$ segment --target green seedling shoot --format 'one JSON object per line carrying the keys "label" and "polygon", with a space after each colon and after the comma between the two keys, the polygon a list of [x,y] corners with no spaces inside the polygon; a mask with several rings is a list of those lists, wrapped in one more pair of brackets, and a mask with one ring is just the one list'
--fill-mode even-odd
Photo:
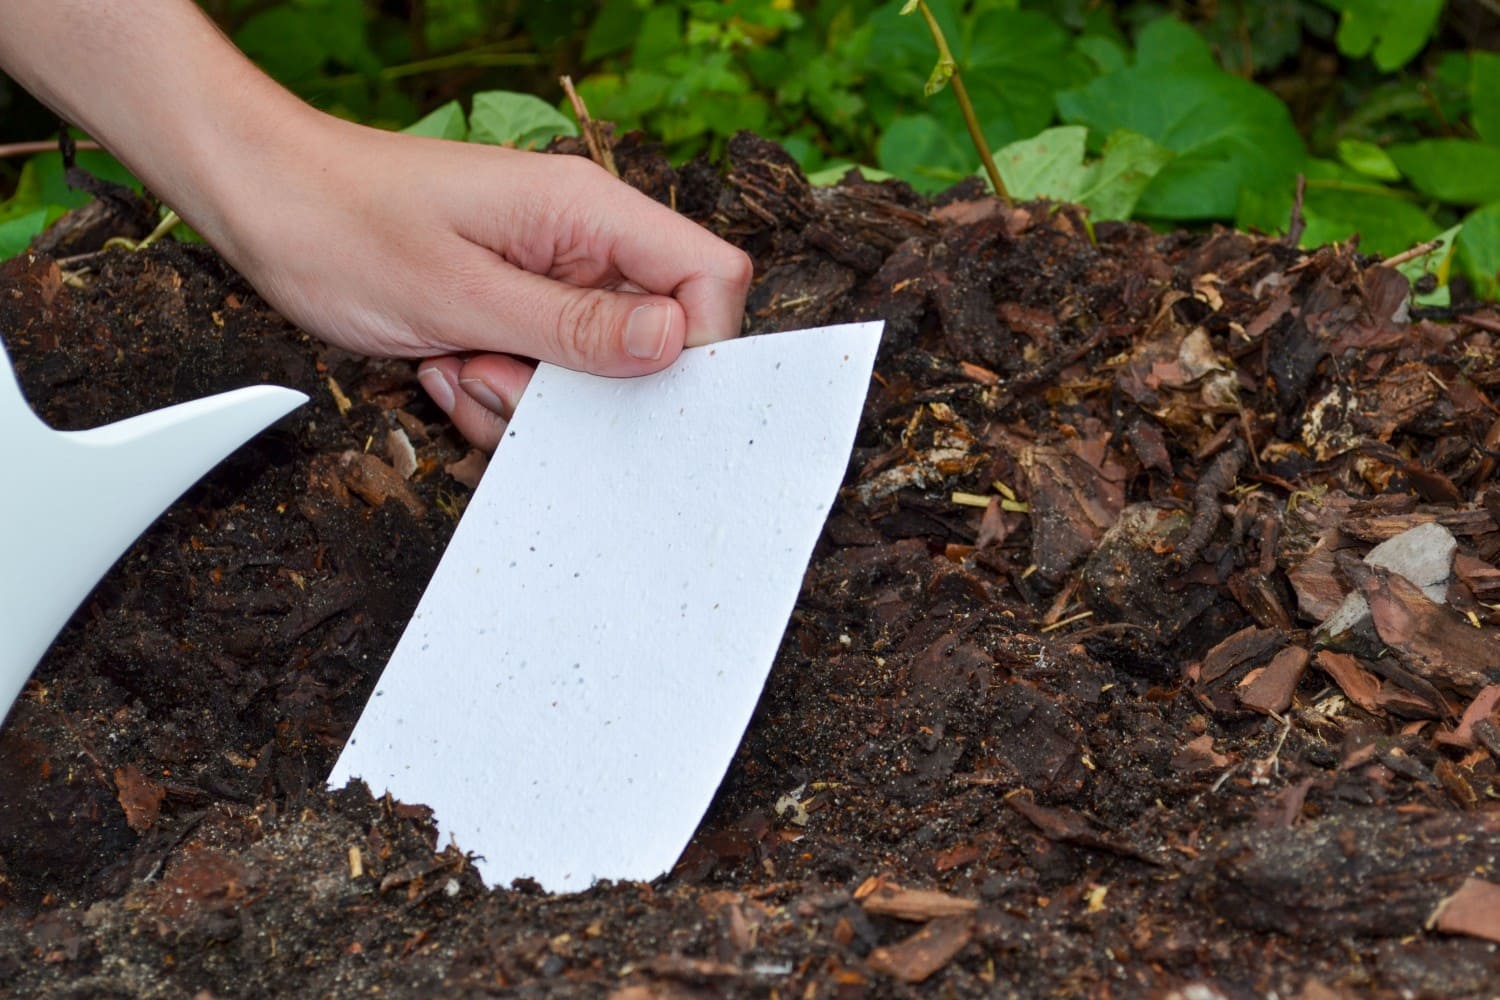
{"label": "green seedling shoot", "polygon": [[907,0],[900,12],[904,16],[920,10],[938,50],[938,59],[924,87],[925,94],[930,97],[950,84],[972,140],[996,195],[1009,201],[1009,194],[981,130],[959,70],[943,31],[925,0]]}

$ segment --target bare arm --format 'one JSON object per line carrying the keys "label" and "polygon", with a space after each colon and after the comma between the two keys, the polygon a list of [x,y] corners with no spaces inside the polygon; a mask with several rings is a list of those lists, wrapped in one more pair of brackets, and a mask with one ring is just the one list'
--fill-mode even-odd
{"label": "bare arm", "polygon": [[751,271],[744,254],[585,161],[391,134],[336,120],[303,104],[256,69],[189,0],[123,4],[100,0],[5,0],[0,3],[0,64],[22,85],[106,146],[223,253],[282,312],[314,334],[366,353],[423,357],[422,383],[467,436],[492,448],[530,373],[528,358],[608,375],[638,375],[668,366],[684,346],[735,336]]}

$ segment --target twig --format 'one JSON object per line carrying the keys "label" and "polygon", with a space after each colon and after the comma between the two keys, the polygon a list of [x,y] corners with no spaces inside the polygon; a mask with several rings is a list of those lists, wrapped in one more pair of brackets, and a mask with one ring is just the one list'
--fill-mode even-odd
{"label": "twig", "polygon": [[1500,320],[1475,314],[1467,314],[1457,317],[1459,321],[1493,333],[1500,333]]}
{"label": "twig", "polygon": [[576,90],[570,76],[564,75],[559,79],[579,122],[581,132],[592,159],[615,177],[620,177],[608,137],[604,135],[602,125],[591,118],[583,100]]}
{"label": "twig", "polygon": [[1038,631],[1045,634],[1053,632],[1090,617],[1095,613],[1091,610],[1085,610],[1045,626]]}
{"label": "twig", "polygon": [[1415,245],[1407,250],[1385,259],[1383,265],[1389,267],[1395,267],[1431,253],[1443,247],[1445,242],[1440,238]]}
{"label": "twig", "polygon": [[1285,244],[1293,248],[1298,247],[1306,228],[1306,221],[1304,213],[1304,202],[1307,182],[1305,174],[1299,173],[1297,178],[1292,212],[1288,230],[1285,239]]}
{"label": "twig", "polygon": [[[55,151],[59,148],[56,140],[33,140],[0,145],[0,159],[23,156],[28,156]],[[85,151],[103,149],[98,143],[89,140],[75,142],[75,149]]]}

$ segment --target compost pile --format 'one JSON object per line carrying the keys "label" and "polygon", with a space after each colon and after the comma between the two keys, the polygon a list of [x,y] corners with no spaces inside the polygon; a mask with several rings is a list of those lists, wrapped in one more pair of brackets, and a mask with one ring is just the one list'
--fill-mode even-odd
{"label": "compost pile", "polygon": [[[697,837],[669,877],[552,897],[525,883],[486,891],[458,843],[439,845],[425,807],[322,786],[484,467],[419,391],[410,363],[363,359],[320,345],[281,320],[208,249],[167,243],[142,252],[73,246],[20,257],[0,271],[0,327],[29,397],[55,427],[82,427],[262,379],[304,389],[313,401],[234,455],[175,505],[102,581],[39,668],[0,734],[0,979],[13,994],[61,996],[478,995],[657,997],[724,996],[1487,996],[1500,978],[1500,394],[1500,315],[1485,309],[1422,313],[1401,273],[1339,245],[1309,252],[1244,233],[1158,234],[1138,225],[1094,225],[1069,206],[1004,204],[964,185],[933,201],[855,177],[815,191],[781,149],[747,134],[733,141],[726,165],[673,168],[637,138],[616,145],[625,178],[748,250],[758,265],[748,318],[751,333],[881,317],[887,328],[852,462],[751,728]],[[27,469],[8,468],[5,489],[27,490]]]}

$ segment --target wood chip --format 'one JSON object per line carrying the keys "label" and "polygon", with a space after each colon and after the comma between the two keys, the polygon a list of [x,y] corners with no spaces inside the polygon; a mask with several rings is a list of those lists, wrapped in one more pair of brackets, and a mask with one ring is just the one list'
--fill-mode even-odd
{"label": "wood chip", "polygon": [[377,456],[350,450],[343,453],[340,459],[343,484],[373,507],[379,507],[388,499],[394,499],[405,507],[416,519],[425,516],[426,505],[397,471]]}
{"label": "wood chip", "polygon": [[1322,649],[1315,658],[1316,665],[1330,676],[1349,699],[1367,712],[1378,713],[1380,709],[1378,698],[1380,683],[1374,675],[1364,669],[1355,657]]}
{"label": "wood chip", "polygon": [[1296,688],[1310,660],[1310,652],[1299,646],[1287,646],[1276,654],[1265,668],[1245,678],[1237,690],[1240,702],[1248,708],[1266,714],[1280,714],[1290,706]]}
{"label": "wood chip", "polygon": [[1221,770],[1229,764],[1229,758],[1214,749],[1212,736],[1206,733],[1184,744],[1172,758],[1172,765],[1175,770],[1186,773],[1194,773],[1210,770]]}
{"label": "wood chip", "polygon": [[113,775],[117,791],[117,798],[131,829],[138,833],[145,833],[155,825],[160,811],[160,805],[166,794],[162,785],[148,778],[135,764],[127,764],[114,770]]}
{"label": "wood chip", "polygon": [[418,443],[425,443],[430,440],[430,435],[424,422],[413,414],[404,409],[398,409],[393,412],[397,420],[410,438]]}
{"label": "wood chip", "polygon": [[1428,922],[1428,927],[1447,933],[1463,935],[1500,943],[1500,885],[1471,877],[1466,879],[1457,891],[1440,902]]}
{"label": "wood chip", "polygon": [[1438,733],[1434,739],[1440,744],[1463,748],[1471,748],[1476,745],[1474,727],[1482,721],[1493,719],[1500,711],[1500,684],[1488,685],[1476,695],[1465,710],[1456,727],[1451,731]]}
{"label": "wood chip", "polygon": [[1232,634],[1209,650],[1204,657],[1201,673],[1202,681],[1206,683],[1217,679],[1239,666],[1258,663],[1287,642],[1287,636],[1276,629],[1262,629],[1251,626]]}
{"label": "wood chip", "polygon": [[1381,640],[1403,654],[1404,665],[1430,682],[1472,695],[1492,681],[1500,681],[1500,640],[1495,629],[1476,628],[1446,606],[1434,603],[1415,585],[1399,575],[1357,564],[1345,568],[1370,605],[1372,619]]}
{"label": "wood chip", "polygon": [[1454,558],[1454,574],[1469,588],[1475,599],[1485,602],[1493,602],[1500,598],[1500,570],[1485,562],[1460,552]]}
{"label": "wood chip", "polygon": [[877,948],[871,952],[867,960],[873,970],[906,983],[913,984],[922,982],[947,965],[972,939],[972,921],[967,917],[947,917],[932,921],[916,933],[895,945]]}
{"label": "wood chip", "polygon": [[444,465],[444,471],[455,480],[473,490],[477,487],[488,464],[488,459],[483,452],[472,448],[461,460]]}
{"label": "wood chip", "polygon": [[415,450],[405,431],[399,427],[388,431],[386,441],[386,452],[393,468],[403,479],[410,480],[417,470],[418,464]]}
{"label": "wood chip", "polygon": [[340,415],[346,415],[353,405],[335,379],[330,374],[325,381]]}
{"label": "wood chip", "polygon": [[936,890],[905,889],[895,886],[887,886],[870,893],[861,902],[866,912],[875,915],[890,916],[905,920],[922,921],[954,916],[974,914],[978,906],[976,901],[955,896]]}

